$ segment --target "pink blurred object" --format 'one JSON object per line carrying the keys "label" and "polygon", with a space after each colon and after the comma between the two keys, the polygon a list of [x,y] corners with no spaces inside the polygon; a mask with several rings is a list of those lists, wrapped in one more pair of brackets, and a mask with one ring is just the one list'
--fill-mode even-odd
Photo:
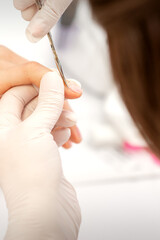
{"label": "pink blurred object", "polygon": [[128,151],[131,152],[135,152],[146,151],[151,157],[156,164],[160,166],[160,159],[158,159],[156,155],[155,155],[146,147],[144,147],[133,145],[127,142],[124,142],[123,146],[124,150],[128,152]]}

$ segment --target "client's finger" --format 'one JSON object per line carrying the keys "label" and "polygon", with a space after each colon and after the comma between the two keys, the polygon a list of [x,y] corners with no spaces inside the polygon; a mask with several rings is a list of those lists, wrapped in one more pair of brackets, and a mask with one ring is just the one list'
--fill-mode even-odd
{"label": "client's finger", "polygon": [[[0,45],[0,60],[7,62],[5,63],[9,62],[5,65],[3,61],[3,65],[0,66],[3,70],[7,69],[7,67],[11,67],[12,66],[8,64],[10,63],[15,64],[15,69],[8,69],[8,71],[0,74],[3,74],[1,78],[5,76],[5,75],[6,73],[6,77],[3,81],[7,83],[8,82],[4,80],[8,78],[8,74],[10,75],[13,74],[12,77],[12,82],[11,80],[9,81],[14,83],[10,85],[12,86],[10,87],[19,85],[19,83],[22,85],[31,83],[37,85],[35,86],[40,86],[40,81],[43,76],[46,72],[51,71],[51,69],[45,67],[35,62],[30,62],[24,58],[20,56],[4,46]],[[81,86],[79,82],[78,82],[74,80],[70,79],[66,81],[69,87],[69,88],[65,86],[65,98],[70,99],[74,99],[80,97],[82,94]],[[20,77],[23,81],[25,78],[24,82],[19,79]],[[16,66],[16,64],[20,64],[20,66]],[[7,91],[5,90],[1,90],[1,92]],[[34,72],[37,70],[39,72]],[[33,77],[38,76],[35,78]],[[8,86],[7,89],[9,89]],[[23,74],[25,73],[26,75]],[[10,73],[11,70],[11,74]]]}
{"label": "client's finger", "polygon": [[81,84],[77,81],[72,79],[67,79],[67,81],[68,87],[65,86],[65,98],[69,99],[73,99],[78,98],[82,95],[83,92],[81,88]]}
{"label": "client's finger", "polygon": [[[75,124],[75,126],[71,126],[70,131],[71,129],[71,134],[70,141],[74,143],[78,143],[77,144],[81,142],[82,141],[82,137],[79,129]],[[71,112],[72,110],[72,109],[69,104],[68,101],[65,101],[64,105],[64,109],[67,110]],[[70,143],[66,146],[70,146],[71,145]],[[66,148],[69,148],[67,147],[63,146]]]}
{"label": "client's finger", "polygon": [[[1,70],[0,73],[0,95],[12,87],[20,85],[35,84],[38,88],[40,84],[40,82],[45,73],[50,72],[52,72],[52,70],[36,62],[26,62],[26,63],[18,65],[16,65],[8,69]],[[71,81],[69,81],[69,87],[71,87],[71,89],[65,86],[65,98],[72,99],[79,98],[82,94],[82,90],[76,91],[77,86],[76,88],[75,84]]]}
{"label": "client's finger", "polygon": [[23,85],[34,84],[39,87],[40,83],[40,81],[43,75],[51,70],[45,67],[38,63],[34,62],[27,62],[27,63],[19,65],[15,65],[15,66],[8,69],[1,70],[0,73],[0,95],[2,94],[12,87],[20,85]]}
{"label": "client's finger", "polygon": [[69,141],[64,144],[63,147],[63,148],[68,149],[70,149],[72,146],[72,142],[77,144],[81,142],[82,141],[82,137],[79,129],[77,126],[74,126],[70,128],[71,134]]}
{"label": "client's finger", "polygon": [[10,62],[14,64],[22,64],[27,62],[29,61],[15,53],[6,47],[2,45],[0,45],[0,59],[6,61]]}
{"label": "client's finger", "polygon": [[76,126],[74,126],[70,128],[71,132],[71,136],[70,140],[73,142],[77,144],[81,142],[82,140],[82,136],[78,127]]}
{"label": "client's finger", "polygon": [[0,70],[7,70],[12,67],[14,67],[15,64],[12,63],[5,60],[0,59]]}
{"label": "client's finger", "polygon": [[68,142],[66,142],[63,146],[63,148],[68,149],[70,149],[72,147],[72,143],[69,139]]}

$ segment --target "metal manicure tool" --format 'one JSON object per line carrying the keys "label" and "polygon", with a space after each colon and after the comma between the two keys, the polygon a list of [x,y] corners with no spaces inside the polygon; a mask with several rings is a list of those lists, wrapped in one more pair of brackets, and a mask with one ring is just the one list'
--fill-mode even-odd
{"label": "metal manicure tool", "polygon": [[[48,38],[50,43],[51,48],[54,55],[55,62],[60,75],[65,85],[68,87],[68,85],[63,72],[62,66],[58,57],[53,41],[52,36],[50,31],[49,33],[47,33]],[[41,0],[36,0],[36,3],[40,11],[41,7],[42,9],[42,4]]]}

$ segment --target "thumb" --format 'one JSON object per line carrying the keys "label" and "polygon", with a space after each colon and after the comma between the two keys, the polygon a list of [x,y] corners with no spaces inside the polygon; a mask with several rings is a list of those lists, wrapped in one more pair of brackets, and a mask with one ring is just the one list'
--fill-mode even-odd
{"label": "thumb", "polygon": [[57,22],[66,9],[72,1],[73,0],[63,0],[59,1],[55,0],[46,0],[43,5],[41,10],[40,10],[35,14],[30,23],[26,31],[27,38],[32,42],[36,42],[38,41],[47,34],[50,30]]}
{"label": "thumb", "polygon": [[54,127],[59,118],[63,108],[64,102],[64,87],[63,82],[61,78],[57,72],[47,72],[49,73],[45,74],[41,81],[37,107],[36,108],[33,114],[29,117],[27,122],[29,121],[31,125],[36,127],[37,128],[43,128],[48,130],[46,131],[51,131]]}

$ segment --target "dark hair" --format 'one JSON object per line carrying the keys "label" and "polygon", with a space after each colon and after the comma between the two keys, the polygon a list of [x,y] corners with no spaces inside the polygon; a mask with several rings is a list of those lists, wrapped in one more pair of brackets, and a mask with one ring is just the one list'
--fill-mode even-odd
{"label": "dark hair", "polygon": [[117,84],[126,105],[134,121],[151,149],[160,157],[160,0],[90,0],[94,15],[99,22],[107,32],[112,67],[115,81]]}

